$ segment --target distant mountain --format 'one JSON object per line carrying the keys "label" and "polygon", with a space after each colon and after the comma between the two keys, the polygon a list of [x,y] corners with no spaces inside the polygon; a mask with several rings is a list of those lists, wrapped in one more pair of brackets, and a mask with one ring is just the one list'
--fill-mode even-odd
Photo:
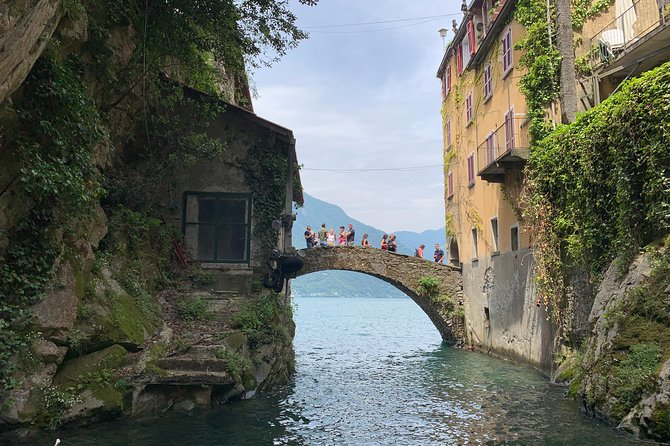
{"label": "distant mountain", "polygon": [[[391,285],[376,278],[362,274],[344,271],[323,271],[298,278],[292,281],[292,296],[334,296],[357,297],[400,297],[404,294]],[[297,217],[293,227],[293,234],[294,245],[298,248],[305,248],[304,233],[306,226],[310,225],[316,233],[324,222],[328,229],[333,228],[338,232],[340,226],[351,223],[356,231],[356,244],[360,244],[363,233],[368,233],[370,242],[374,247],[378,247],[384,231],[365,224],[349,216],[339,207],[335,205],[305,194],[305,205],[296,211]],[[433,246],[436,242],[445,247],[445,229],[429,230],[418,233],[407,231],[399,231],[394,233],[397,237],[399,252],[404,254],[413,255],[415,248],[422,243],[426,245],[424,257],[432,258]]]}
{"label": "distant mountain", "polygon": [[[374,247],[378,247],[384,233],[391,234],[368,225],[349,216],[338,206],[318,199],[307,194],[303,194],[305,201],[304,206],[296,210],[297,218],[293,228],[293,237],[294,245],[298,248],[305,248],[304,233],[307,224],[317,233],[322,223],[326,223],[327,229],[334,228],[337,235],[340,226],[346,226],[351,222],[356,232],[356,244],[358,245],[364,233],[368,233],[369,240]],[[397,236],[398,251],[404,254],[413,255],[416,247],[423,243],[427,247],[424,257],[432,259],[433,245],[438,242],[443,248],[446,244],[445,228],[432,230],[427,230],[420,233],[408,231],[400,231],[393,233]]]}

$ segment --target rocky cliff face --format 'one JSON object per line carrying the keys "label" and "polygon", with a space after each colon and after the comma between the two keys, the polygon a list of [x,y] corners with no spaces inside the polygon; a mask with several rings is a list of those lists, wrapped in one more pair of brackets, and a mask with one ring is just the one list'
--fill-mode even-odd
{"label": "rocky cliff face", "polygon": [[590,317],[594,328],[586,346],[581,367],[577,366],[575,387],[583,399],[586,410],[644,438],[666,441],[670,438],[670,252],[667,239],[647,247],[634,261],[625,273],[618,262],[614,262],[604,275]]}
{"label": "rocky cliff face", "polygon": [[[0,362],[0,432],[26,428],[56,427],[66,423],[87,423],[131,413],[186,409],[244,397],[288,379],[293,367],[291,308],[258,289],[220,287],[206,270],[172,264],[174,232],[150,213],[152,203],[134,199],[135,211],[128,209],[128,189],[122,187],[148,136],[147,91],[161,82],[142,82],[142,60],[137,54],[139,35],[130,14],[122,11],[125,2],[111,2],[109,8],[101,8],[98,2],[45,0],[10,0],[0,5]],[[216,88],[234,101],[239,92],[241,76],[230,73],[217,78]],[[154,73],[154,80],[170,75],[179,80],[184,74],[176,70]],[[148,162],[144,162],[154,172],[164,165]]]}

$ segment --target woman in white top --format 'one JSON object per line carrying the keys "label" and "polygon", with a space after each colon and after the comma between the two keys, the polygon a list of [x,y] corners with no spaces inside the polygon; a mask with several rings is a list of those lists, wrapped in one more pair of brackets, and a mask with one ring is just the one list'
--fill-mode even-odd
{"label": "woman in white top", "polygon": [[330,246],[335,246],[336,240],[335,232],[334,229],[331,228],[328,233],[327,236],[327,245]]}

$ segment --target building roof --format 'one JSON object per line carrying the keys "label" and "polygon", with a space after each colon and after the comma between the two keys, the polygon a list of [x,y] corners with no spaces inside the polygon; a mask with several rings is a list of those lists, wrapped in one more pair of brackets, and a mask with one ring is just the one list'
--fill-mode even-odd
{"label": "building roof", "polygon": [[248,109],[218,98],[188,86],[182,85],[185,93],[194,97],[206,98],[216,100],[225,106],[225,112],[231,111],[269,130],[274,133],[277,139],[285,143],[287,148],[285,152],[286,155],[292,154],[294,162],[295,160],[293,201],[300,205],[304,205],[304,198],[297,161],[297,155],[295,149],[296,140],[291,129],[286,128],[259,116],[255,113]]}
{"label": "building roof", "polygon": [[[492,45],[496,37],[507,23],[507,19],[515,9],[518,0],[500,0],[497,13],[494,13],[494,17],[489,25],[485,36],[478,46],[475,54],[468,64],[476,66],[481,62]],[[445,50],[444,54],[436,74],[437,78],[441,78],[444,73],[447,64],[456,47],[463,39],[467,31],[467,22],[474,16],[473,9],[477,8],[481,8],[484,0],[473,0],[468,8],[467,12],[463,18],[454,37]],[[464,70],[468,68],[463,66]]]}

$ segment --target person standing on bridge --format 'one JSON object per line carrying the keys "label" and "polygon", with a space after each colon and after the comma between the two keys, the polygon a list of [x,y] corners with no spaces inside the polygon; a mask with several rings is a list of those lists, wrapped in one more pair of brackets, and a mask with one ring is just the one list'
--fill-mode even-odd
{"label": "person standing on bridge", "polygon": [[384,234],[381,241],[381,245],[380,246],[381,250],[388,250],[388,240],[387,242],[388,235],[386,234]]}
{"label": "person standing on bridge", "polygon": [[425,246],[426,245],[422,244],[415,250],[415,257],[422,258],[423,258],[423,255]]}
{"label": "person standing on bridge", "polygon": [[366,247],[370,247],[371,245],[368,239],[368,234],[366,233],[364,233],[362,238],[361,245],[361,246]]}
{"label": "person standing on bridge", "polygon": [[334,228],[331,228],[328,233],[327,238],[327,245],[330,246],[335,246],[336,242],[336,238]]}
{"label": "person standing on bridge", "polygon": [[307,225],[305,233],[304,231],[304,237],[306,241],[306,248],[310,248],[314,247],[315,243],[314,244],[315,239],[315,235],[313,231],[311,230],[311,226]]}
{"label": "person standing on bridge", "polygon": [[345,228],[344,226],[340,226],[340,230],[338,236],[338,244],[342,246],[346,245],[346,235]]}
{"label": "person standing on bridge", "polygon": [[389,252],[397,252],[396,236],[391,234],[388,240],[388,246],[387,248]]}
{"label": "person standing on bridge", "polygon": [[349,246],[354,246],[355,242],[355,231],[351,223],[349,223],[348,226],[348,230],[345,234],[348,247]]}
{"label": "person standing on bridge", "polygon": [[435,247],[434,258],[436,263],[440,263],[441,264],[444,258],[444,251],[440,249],[439,243],[438,245],[436,242]]}
{"label": "person standing on bridge", "polygon": [[321,226],[321,228],[318,232],[318,236],[319,244],[322,248],[323,247],[327,246],[327,240],[328,232],[326,228],[326,224],[324,222]]}

